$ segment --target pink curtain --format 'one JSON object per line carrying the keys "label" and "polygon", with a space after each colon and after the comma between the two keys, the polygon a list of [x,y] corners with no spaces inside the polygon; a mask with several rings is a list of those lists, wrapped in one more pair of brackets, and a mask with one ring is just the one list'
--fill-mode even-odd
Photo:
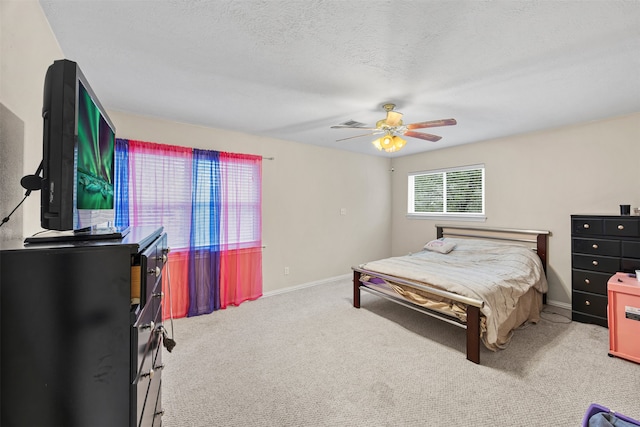
{"label": "pink curtain", "polygon": [[162,286],[164,295],[163,306],[163,319],[186,317],[189,309],[189,288],[188,284],[189,274],[188,270],[190,253],[186,248],[185,250],[172,250],[169,254],[168,260],[163,275],[163,281]]}
{"label": "pink curtain", "polygon": [[230,305],[238,305],[244,301],[258,299],[262,294],[262,257],[261,186],[262,172],[261,165],[262,157],[256,156],[220,152],[221,187],[221,220],[220,293],[220,309]]}
{"label": "pink curtain", "polygon": [[[177,318],[186,316],[189,303],[188,271],[189,259],[189,244],[191,224],[191,190],[192,168],[192,148],[183,147],[129,140],[129,191],[131,203],[129,209],[130,225],[156,227],[163,226],[168,236],[168,245],[172,249],[168,257],[168,270],[163,276],[163,285],[164,298],[163,317],[168,319],[170,312]],[[171,279],[171,289],[168,288],[169,275]]]}

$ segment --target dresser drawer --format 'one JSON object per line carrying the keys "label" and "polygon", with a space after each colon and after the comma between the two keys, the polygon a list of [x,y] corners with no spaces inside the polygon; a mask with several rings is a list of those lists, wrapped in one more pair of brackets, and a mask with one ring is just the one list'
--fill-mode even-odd
{"label": "dresser drawer", "polygon": [[622,241],[622,256],[625,258],[636,258],[640,259],[640,241]]}
{"label": "dresser drawer", "polygon": [[[137,336],[137,342],[136,344],[137,352],[135,378],[133,382],[132,398],[134,402],[136,410],[136,425],[151,425],[151,422],[141,423],[143,419],[147,420],[152,419],[155,403],[155,397],[153,402],[149,407],[146,404],[150,394],[153,396],[157,395],[157,387],[159,387],[159,378],[163,367],[162,363],[161,334],[155,329],[148,328],[144,324],[141,328],[137,328],[134,332]],[[153,413],[148,414],[147,410]]]}
{"label": "dresser drawer", "polygon": [[622,236],[635,237],[640,236],[640,222],[638,219],[624,218],[620,218],[616,219],[604,219],[604,228],[605,234],[613,236]]}
{"label": "dresser drawer", "polygon": [[589,235],[596,235],[603,234],[604,227],[604,223],[602,219],[590,218],[573,218],[572,221],[572,233],[578,234]]}
{"label": "dresser drawer", "polygon": [[603,272],[612,274],[620,270],[620,258],[591,255],[573,254],[572,259],[573,263],[573,267],[579,269]]}
{"label": "dresser drawer", "polygon": [[158,279],[159,281],[162,271],[162,264],[157,258],[156,253],[156,249],[159,239],[145,250],[141,255],[141,271],[142,279],[140,300],[142,307],[146,304],[150,297],[151,291]]}
{"label": "dresser drawer", "polygon": [[[146,309],[148,305],[150,310],[154,311],[152,312],[157,314],[158,307],[162,304],[164,295],[162,291],[162,275],[153,282],[149,282],[147,285],[147,290],[148,290],[146,303],[144,307]],[[151,318],[157,324],[159,323],[159,319]]]}
{"label": "dresser drawer", "polygon": [[582,291],[603,295],[607,295],[607,283],[613,274],[609,273],[605,273],[583,270],[572,269],[572,289]]}
{"label": "dresser drawer", "polygon": [[139,394],[139,409],[140,417],[138,418],[140,426],[152,426],[156,417],[156,411],[159,406],[158,401],[161,382],[162,371],[163,367],[161,359],[161,354],[162,354],[159,343],[157,339],[158,344],[154,350],[154,356],[151,361],[153,371],[145,378],[148,383],[148,387],[143,387],[144,391],[144,395]]}
{"label": "dresser drawer", "polygon": [[590,324],[594,324],[605,327],[608,327],[608,321],[607,317],[603,317],[595,316],[575,311],[572,311],[572,320],[578,322]]}
{"label": "dresser drawer", "polygon": [[152,427],[158,427],[162,426],[162,416],[164,415],[164,411],[162,405],[162,381],[160,377],[157,397],[156,402]]}
{"label": "dresser drawer", "polygon": [[607,318],[607,308],[608,300],[607,296],[598,295],[589,293],[585,293],[577,291],[572,291],[572,310],[594,316]]}
{"label": "dresser drawer", "polygon": [[635,271],[640,269],[640,259],[633,259],[623,258],[621,261],[621,271],[624,272],[635,272]]}
{"label": "dresser drawer", "polygon": [[135,414],[134,422],[137,427],[142,415],[143,405],[149,386],[149,379],[141,374],[148,372],[151,365],[151,358],[144,358],[149,352],[150,339],[152,334],[152,330],[148,328],[142,329],[138,328],[134,328],[133,332],[134,336],[134,347],[136,351],[135,357],[132,361],[133,365],[133,376],[131,396],[132,404],[132,408],[135,408]]}
{"label": "dresser drawer", "polygon": [[621,255],[621,246],[619,240],[592,239],[588,238],[572,238],[573,248],[573,252],[585,254],[589,254],[609,256],[613,256],[616,257]]}

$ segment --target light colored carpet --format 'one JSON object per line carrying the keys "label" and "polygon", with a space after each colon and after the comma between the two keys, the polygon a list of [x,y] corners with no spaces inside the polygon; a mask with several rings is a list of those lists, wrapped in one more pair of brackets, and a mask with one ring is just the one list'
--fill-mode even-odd
{"label": "light colored carpet", "polygon": [[480,366],[465,359],[465,330],[363,292],[361,309],[352,308],[350,280],[338,281],[260,299],[208,315],[174,321],[176,348],[162,357],[166,367],[162,373],[163,425],[167,427],[206,426],[423,426],[463,425],[486,426],[579,426],[590,403],[599,403],[633,418],[640,419],[640,365],[608,356],[608,330],[602,327],[572,322],[561,316],[545,313],[541,323],[518,330],[508,349],[494,353],[482,347]]}

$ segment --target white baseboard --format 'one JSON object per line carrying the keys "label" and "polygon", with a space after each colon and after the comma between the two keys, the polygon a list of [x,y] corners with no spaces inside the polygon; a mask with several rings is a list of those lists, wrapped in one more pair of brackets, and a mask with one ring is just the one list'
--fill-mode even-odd
{"label": "white baseboard", "polygon": [[572,307],[571,308],[571,304],[552,300],[547,300],[547,305],[548,305],[564,309],[571,311]]}
{"label": "white baseboard", "polygon": [[546,305],[552,307],[554,307],[559,313],[557,314],[561,314],[564,315],[569,318],[571,318],[571,308],[572,310],[571,304],[566,303],[552,300],[547,300]]}
{"label": "white baseboard", "polygon": [[294,286],[276,290],[263,293],[263,298],[302,289],[314,286],[321,285],[341,280],[351,279],[352,275],[350,274],[344,274],[346,275],[337,276],[316,281],[302,284]]}

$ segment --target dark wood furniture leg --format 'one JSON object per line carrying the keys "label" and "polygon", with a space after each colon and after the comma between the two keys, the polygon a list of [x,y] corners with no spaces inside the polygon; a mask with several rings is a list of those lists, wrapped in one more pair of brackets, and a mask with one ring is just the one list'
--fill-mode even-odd
{"label": "dark wood furniture leg", "polygon": [[[541,260],[545,274],[546,274],[547,270],[547,244],[548,236],[541,234],[537,236],[537,249],[536,251]],[[547,305],[547,293],[544,293],[542,297],[543,299],[543,304]]]}
{"label": "dark wood furniture leg", "polygon": [[353,306],[356,308],[360,308],[360,279],[361,273],[357,271],[354,271],[353,278]]}
{"label": "dark wood furniture leg", "polygon": [[467,314],[466,330],[467,332],[467,359],[477,364],[480,364],[480,309],[477,307],[468,305],[466,310]]}

